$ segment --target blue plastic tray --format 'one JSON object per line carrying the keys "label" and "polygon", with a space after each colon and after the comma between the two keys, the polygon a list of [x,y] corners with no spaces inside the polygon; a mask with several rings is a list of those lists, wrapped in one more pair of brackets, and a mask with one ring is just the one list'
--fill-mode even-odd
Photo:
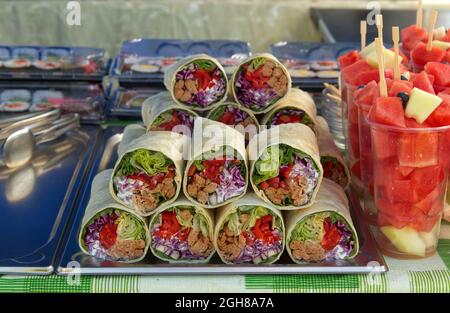
{"label": "blue plastic tray", "polygon": [[[195,54],[204,53],[222,60],[235,59],[241,60],[251,54],[250,44],[242,41],[226,40],[186,40],[164,39],[134,39],[123,42],[122,47],[118,55],[114,58],[110,72],[111,76],[117,78],[119,83],[126,82],[133,82],[137,83],[141,82],[162,83],[164,63],[169,64],[180,58]],[[150,73],[140,73],[124,67],[124,60],[131,57],[140,60],[139,63],[155,64],[160,69]]]}
{"label": "blue plastic tray", "polygon": [[20,168],[12,169],[0,166],[0,237],[0,273],[9,273],[43,275],[53,273],[56,261],[58,247],[66,226],[70,219],[75,202],[93,156],[99,134],[100,128],[92,126],[85,126],[79,130],[72,131],[55,141],[39,145],[36,149],[33,160],[28,164]]}
{"label": "blue plastic tray", "polygon": [[[107,57],[104,49],[87,47],[49,46],[6,46],[0,46],[0,80],[14,79],[15,80],[23,79],[32,80],[65,80],[102,81],[104,76],[109,72],[110,61]],[[57,58],[63,59],[65,65],[63,68],[59,68],[48,70],[37,67],[32,64],[25,67],[15,68],[4,66],[11,60],[18,59],[23,58],[27,59],[32,63],[36,61],[48,61]]]}
{"label": "blue plastic tray", "polygon": [[[269,51],[284,63],[287,67],[291,74],[293,84],[307,89],[317,87],[322,87],[324,82],[332,83],[336,84],[338,79],[337,77],[339,69],[337,58],[341,55],[346,53],[352,50],[359,49],[359,43],[329,43],[307,42],[277,42],[269,46]],[[326,71],[337,72],[335,77],[326,75]],[[294,75],[297,71],[298,75]]]}
{"label": "blue plastic tray", "polygon": [[[101,85],[93,83],[81,82],[30,82],[26,81],[10,82],[4,82],[0,81],[0,117],[9,117],[15,114],[19,114],[23,112],[39,110],[37,106],[41,100],[43,94],[50,92],[52,95],[45,95],[44,98],[54,98],[54,108],[60,108],[63,112],[80,114],[81,121],[84,123],[97,123],[105,119],[105,112],[106,100]],[[14,94],[18,89],[21,94],[25,93],[28,97],[24,102],[28,104],[28,108],[15,112],[4,107],[6,104],[4,94]],[[13,98],[13,102],[18,101]]]}

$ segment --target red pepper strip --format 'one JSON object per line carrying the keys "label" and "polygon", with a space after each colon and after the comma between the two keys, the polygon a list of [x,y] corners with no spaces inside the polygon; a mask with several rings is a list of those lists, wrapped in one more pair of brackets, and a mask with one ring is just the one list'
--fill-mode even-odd
{"label": "red pepper strip", "polygon": [[194,176],[197,170],[196,166],[193,164],[192,164],[189,169],[187,175],[188,173],[188,177]]}
{"label": "red pepper strip", "polygon": [[234,125],[235,123],[235,117],[233,113],[234,112],[225,112],[219,119],[219,121],[225,124],[230,125]]}
{"label": "red pepper strip", "polygon": [[117,225],[115,224],[105,224],[100,230],[99,235],[99,239],[101,246],[107,249],[111,248],[115,243],[117,238]]}
{"label": "red pepper strip", "polygon": [[324,222],[324,226],[325,234],[321,242],[322,247],[327,251],[332,250],[339,242],[341,238],[341,236],[338,231],[336,226],[333,223],[330,227],[326,225],[329,223]]}

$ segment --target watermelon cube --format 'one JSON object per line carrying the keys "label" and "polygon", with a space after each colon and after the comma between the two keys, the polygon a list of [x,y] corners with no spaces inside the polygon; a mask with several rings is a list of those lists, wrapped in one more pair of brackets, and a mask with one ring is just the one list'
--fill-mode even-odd
{"label": "watermelon cube", "polygon": [[372,145],[375,156],[378,160],[385,159],[395,156],[397,153],[397,135],[383,130],[376,129],[372,129]]}
{"label": "watermelon cube", "polygon": [[435,79],[434,84],[443,87],[450,87],[450,65],[436,62],[430,62],[425,65],[425,71],[429,74],[433,75]]}
{"label": "watermelon cube", "polygon": [[354,102],[358,104],[371,105],[372,105],[379,96],[379,89],[378,85],[375,81],[371,81],[363,88],[357,89],[354,93]]}
{"label": "watermelon cube", "polygon": [[394,126],[401,127],[405,127],[405,123],[403,105],[401,99],[397,97],[378,97],[369,114],[371,120],[377,123]]}
{"label": "watermelon cube", "polygon": [[400,166],[422,168],[432,166],[438,164],[439,135],[437,133],[429,132],[419,132],[415,133],[402,133],[399,138],[398,145],[398,158]]}
{"label": "watermelon cube", "polygon": [[444,172],[442,166],[438,165],[424,167],[420,168],[416,168],[411,175],[411,179],[418,195],[422,199],[432,192],[437,186],[443,182],[444,178]]}
{"label": "watermelon cube", "polygon": [[410,223],[411,227],[412,227],[418,231],[425,232],[431,232],[434,227],[439,220],[441,219],[441,215],[428,216],[422,213],[423,214],[418,214],[414,216],[414,218]]}
{"label": "watermelon cube", "polygon": [[442,196],[443,194],[441,186],[438,186],[425,197],[423,199],[416,203],[416,207],[420,209],[423,213],[430,216],[438,214],[441,212],[443,201]]}
{"label": "watermelon cube", "polygon": [[388,93],[390,97],[397,97],[399,93],[404,93],[408,95],[408,97],[411,93],[413,87],[413,83],[409,81],[401,80],[397,81],[394,81],[389,89],[389,91]]}
{"label": "watermelon cube", "polygon": [[402,48],[405,50],[409,51],[413,50],[416,45],[420,42],[424,42],[428,39],[428,35],[426,31],[422,28],[420,28],[415,25],[411,25],[411,26],[405,28],[401,30]]}
{"label": "watermelon cube", "polygon": [[360,85],[359,81],[357,80],[357,76],[362,73],[366,71],[371,71],[374,69],[364,60],[360,60],[346,67],[341,71],[344,79],[346,83],[357,86]]}
{"label": "watermelon cube", "polygon": [[424,71],[421,72],[411,77],[412,78],[413,86],[417,88],[432,94],[434,95],[435,94],[433,86],[433,84],[430,80],[430,78],[428,74]]}
{"label": "watermelon cube", "polygon": [[434,127],[445,126],[450,125],[450,94],[440,93],[439,92],[439,97],[443,99],[443,101],[431,114],[426,120],[427,123]]}
{"label": "watermelon cube", "polygon": [[340,63],[340,68],[343,69],[350,65],[354,64],[355,63],[359,60],[361,59],[361,58],[358,51],[357,50],[353,50],[339,57],[338,56],[339,65]]}
{"label": "watermelon cube", "polygon": [[422,43],[418,43],[416,47],[412,50],[411,54],[411,58],[414,64],[422,67],[426,65],[426,63],[431,62],[441,62],[445,56],[446,55],[446,51],[440,48],[433,46],[431,50],[429,51],[427,50],[427,46],[426,44],[421,42]]}

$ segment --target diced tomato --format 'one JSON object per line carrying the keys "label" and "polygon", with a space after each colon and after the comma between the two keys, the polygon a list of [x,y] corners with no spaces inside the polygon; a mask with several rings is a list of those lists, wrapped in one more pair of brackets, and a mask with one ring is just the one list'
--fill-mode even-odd
{"label": "diced tomato", "polygon": [[359,52],[357,50],[353,50],[351,51],[338,57],[339,64],[341,69],[342,69],[356,62],[361,59]]}
{"label": "diced tomato", "polygon": [[268,180],[268,182],[269,186],[273,188],[279,188],[280,178],[278,177],[274,177]]}
{"label": "diced tomato", "polygon": [[106,224],[100,229],[99,234],[99,239],[100,243],[105,249],[109,249],[110,248],[115,244],[117,237],[117,225],[115,224]]}
{"label": "diced tomato", "polygon": [[417,168],[412,172],[411,177],[414,186],[420,198],[424,198],[436,188],[439,184],[443,182],[444,178],[444,173],[443,169],[439,164],[434,166],[430,166],[421,168]]}
{"label": "diced tomato", "polygon": [[289,178],[289,176],[292,170],[293,164],[291,164],[287,165],[287,166],[280,169],[280,176],[284,178]]}
{"label": "diced tomato", "polygon": [[188,175],[189,177],[194,176],[197,170],[196,166],[193,164],[192,164],[189,169],[188,171]]}
{"label": "diced tomato", "polygon": [[265,189],[269,188],[269,185],[267,181],[264,181],[260,183],[260,188],[263,190],[267,190]]}

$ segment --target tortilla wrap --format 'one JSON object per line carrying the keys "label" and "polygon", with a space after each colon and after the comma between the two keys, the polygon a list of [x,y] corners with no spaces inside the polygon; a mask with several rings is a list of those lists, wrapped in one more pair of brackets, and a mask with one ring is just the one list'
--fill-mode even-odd
{"label": "tortilla wrap", "polygon": [[85,246],[83,236],[84,230],[95,216],[103,211],[110,209],[113,209],[129,213],[135,218],[141,222],[142,222],[145,230],[146,239],[146,243],[142,257],[131,260],[122,261],[120,262],[131,263],[141,261],[146,256],[150,243],[150,238],[146,219],[138,215],[132,210],[116,202],[111,196],[108,190],[108,186],[113,170],[106,170],[96,175],[93,181],[91,189],[91,195],[82,220],[78,240],[81,251],[86,254],[90,255]]}
{"label": "tortilla wrap", "polygon": [[150,249],[153,255],[159,259],[171,263],[186,263],[193,264],[208,263],[212,256],[214,255],[215,251],[214,247],[209,255],[204,259],[188,259],[180,260],[182,259],[175,260],[167,256],[162,256],[161,254],[157,253],[155,248],[152,243],[152,227],[161,213],[168,209],[170,209],[179,206],[187,206],[194,207],[196,211],[202,213],[205,217],[209,226],[209,239],[213,241],[214,223],[214,211],[206,209],[198,205],[193,203],[187,199],[183,196],[180,196],[177,200],[169,204],[165,204],[160,207],[151,218],[149,226],[150,232]]}
{"label": "tortilla wrap", "polygon": [[304,210],[291,211],[285,212],[286,231],[287,237],[286,244],[288,253],[293,261],[296,263],[304,263],[293,257],[292,251],[289,245],[292,234],[297,224],[301,222],[305,218],[312,215],[323,212],[333,212],[337,214],[345,220],[346,224],[353,235],[354,241],[354,248],[348,258],[353,258],[358,254],[359,248],[359,244],[358,235],[354,227],[349,208],[349,202],[343,189],[337,184],[328,179],[324,179],[321,185],[314,204],[310,207]]}
{"label": "tortilla wrap", "polygon": [[[308,126],[301,124],[282,124],[262,131],[251,140],[247,148],[248,155],[250,162],[250,174],[249,178],[255,194],[265,201],[274,205],[281,210],[296,210],[308,207],[312,205],[322,180],[323,174],[323,170],[320,162],[320,158],[318,146],[315,134],[313,132]],[[263,191],[254,183],[252,178],[255,170],[255,164],[267,147],[284,144],[289,146],[302,152],[311,158],[318,173],[318,179],[313,191],[308,202],[301,206],[287,205],[286,206],[273,204]]]}
{"label": "tortilla wrap", "polygon": [[253,192],[248,192],[245,196],[230,203],[218,209],[216,214],[214,236],[214,242],[216,250],[218,254],[222,261],[226,264],[233,264],[233,262],[225,259],[223,255],[222,255],[218,246],[219,234],[225,223],[228,216],[233,213],[236,212],[239,207],[244,206],[260,206],[268,209],[272,213],[280,219],[282,231],[282,241],[281,250],[276,257],[271,260],[268,264],[274,263],[280,258],[283,253],[285,245],[285,227],[283,219],[281,212],[272,205],[262,200],[256,196]]}
{"label": "tortilla wrap", "polygon": [[[206,208],[216,208],[224,205],[243,196],[248,187],[248,162],[245,147],[245,137],[238,131],[222,123],[199,117],[195,119],[193,137],[192,137],[190,156],[187,162],[184,174],[183,185],[183,191],[186,197],[191,201]],[[189,195],[187,187],[188,179],[188,171],[195,160],[201,160],[203,153],[211,151],[218,151],[221,149],[225,149],[225,153],[230,148],[237,152],[238,159],[244,162],[245,166],[245,187],[244,192],[238,196],[233,197],[223,202],[213,205],[200,203],[195,199]]]}
{"label": "tortilla wrap", "polygon": [[313,122],[314,125],[313,128],[315,131],[317,123],[316,119],[317,111],[316,106],[314,102],[309,94],[301,90],[296,88],[292,88],[289,94],[275,105],[272,108],[264,117],[261,123],[266,126],[272,119],[277,112],[284,109],[291,109],[300,110],[304,111]]}
{"label": "tortilla wrap", "polygon": [[[175,166],[175,171],[174,182],[176,186],[175,195],[163,203],[168,204],[176,200],[181,189],[182,178],[182,174],[184,170],[183,148],[188,145],[189,139],[188,137],[174,132],[164,131],[154,131],[143,134],[139,137],[134,139],[132,135],[127,135],[128,139],[132,140],[128,143],[123,143],[118,159],[114,167],[114,173],[116,173],[118,167],[124,156],[128,153],[141,149],[145,149],[150,151],[159,152],[171,160]],[[114,186],[114,177],[111,177],[109,185],[109,189],[112,196],[117,202],[134,210],[117,196]],[[159,204],[155,209],[149,212],[134,211],[141,216],[149,216],[162,204]],[[131,130],[137,130],[135,128]]]}
{"label": "tortilla wrap", "polygon": [[[169,92],[163,91],[146,99],[142,106],[142,117],[144,124],[149,132],[152,125],[157,118],[159,116],[163,113],[170,110],[183,111],[193,116],[199,116],[194,111],[178,104],[173,99]],[[183,133],[187,135],[187,133]]]}
{"label": "tortilla wrap", "polygon": [[[164,84],[166,88],[170,93],[174,101],[178,104],[184,107],[197,111],[206,111],[211,109],[215,107],[224,101],[225,101],[228,94],[228,90],[229,86],[227,76],[225,71],[221,64],[214,58],[209,56],[205,54],[199,54],[184,58],[175,63],[168,68],[164,73]],[[175,96],[175,90],[176,76],[179,71],[196,60],[206,60],[210,61],[215,64],[220,71],[225,84],[224,89],[223,95],[218,99],[214,102],[204,107],[197,105],[189,105],[178,100]]]}
{"label": "tortilla wrap", "polygon": [[[290,74],[283,64],[274,56],[268,53],[262,53],[258,54],[255,54],[245,59],[236,69],[232,76],[230,86],[232,93],[232,95],[236,102],[250,109],[254,112],[258,114],[262,113],[266,113],[272,109],[275,105],[286,97],[287,97],[290,92],[292,83]],[[267,60],[271,61],[276,64],[276,67],[280,68],[286,76],[287,80],[287,88],[285,94],[281,97],[272,103],[266,105],[257,109],[249,108],[249,104],[244,103],[239,100],[236,89],[236,84],[238,79],[238,75],[241,71],[241,68],[245,65],[258,58],[263,58]]]}

